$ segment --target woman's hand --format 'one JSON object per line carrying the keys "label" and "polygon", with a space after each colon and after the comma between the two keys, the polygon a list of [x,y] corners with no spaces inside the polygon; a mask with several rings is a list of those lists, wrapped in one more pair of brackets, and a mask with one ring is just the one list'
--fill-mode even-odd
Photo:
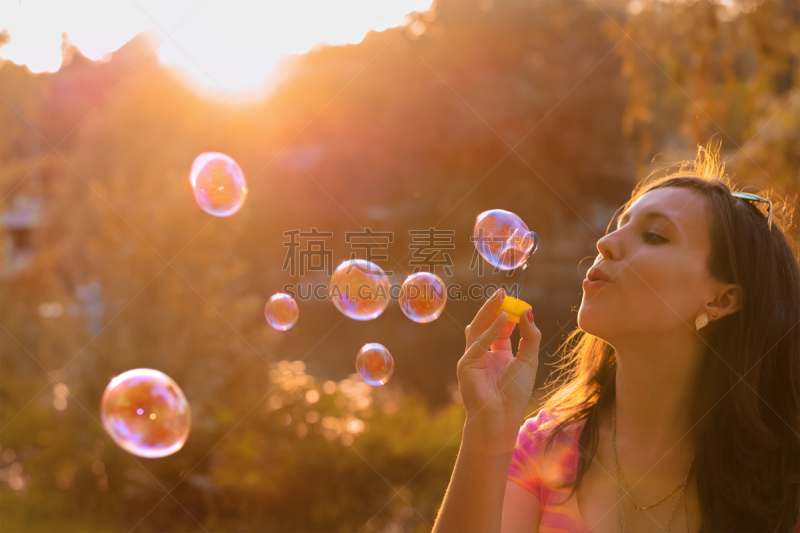
{"label": "woman's hand", "polygon": [[486,301],[466,330],[466,351],[457,364],[457,373],[460,391],[467,413],[467,420],[478,420],[486,422],[488,427],[510,426],[518,429],[531,395],[538,365],[538,354],[542,334],[535,325],[530,310],[523,314],[519,323],[521,336],[516,357],[512,354],[510,336],[516,323],[508,321],[505,310],[496,316],[505,295],[502,288]]}
{"label": "woman's hand", "polygon": [[434,533],[471,533],[500,532],[502,511],[515,444],[521,421],[529,401],[538,364],[538,353],[541,334],[534,324],[532,314],[526,313],[521,317],[520,326],[521,336],[517,356],[512,355],[509,337],[516,324],[509,322],[505,312],[499,312],[504,294],[500,291],[485,303],[466,330],[467,348],[457,367],[459,386],[467,411],[467,418],[455,468],[438,516],[433,528]]}

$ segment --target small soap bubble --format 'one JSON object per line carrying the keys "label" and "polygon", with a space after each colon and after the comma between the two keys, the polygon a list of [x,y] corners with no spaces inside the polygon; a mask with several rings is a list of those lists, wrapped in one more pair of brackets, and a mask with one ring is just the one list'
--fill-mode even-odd
{"label": "small soap bubble", "polygon": [[418,272],[409,276],[404,282],[402,286],[399,302],[402,312],[411,320],[421,323],[431,322],[439,317],[444,309],[447,297],[444,283],[437,275],[427,272]]}
{"label": "small soap bubble", "polygon": [[289,295],[285,293],[275,293],[266,303],[264,312],[266,319],[270,326],[279,331],[285,331],[291,328],[297,322],[299,315],[298,303]]}
{"label": "small soap bubble", "polygon": [[536,249],[537,243],[537,237],[517,215],[511,212],[499,209],[485,211],[477,217],[474,227],[472,239],[477,250],[484,259],[499,270],[512,270],[522,265]]}
{"label": "small soap bubble", "polygon": [[378,343],[368,343],[361,348],[356,357],[356,369],[361,378],[369,385],[377,386],[385,384],[391,376],[394,370],[394,361],[388,350],[382,345]]}
{"label": "small soap bubble", "polygon": [[203,210],[212,215],[222,217],[233,215],[240,209],[244,202],[248,192],[243,172],[237,163],[230,157],[221,153],[207,152],[198,156],[193,162],[190,175],[190,180],[197,203]]}
{"label": "small soap bubble", "polygon": [[186,441],[190,430],[190,411],[188,403],[180,387],[168,376],[156,370],[141,368],[128,371],[112,379],[104,391],[101,403],[101,418],[105,429],[114,441],[127,452],[137,456],[151,458],[165,457],[180,450]]}
{"label": "small soap bubble", "polygon": [[353,259],[341,263],[334,272],[331,278],[329,295],[335,306],[346,316],[353,319],[363,321],[374,319],[381,315],[388,305],[390,296],[390,282],[383,270],[375,264],[369,261],[358,259]]}

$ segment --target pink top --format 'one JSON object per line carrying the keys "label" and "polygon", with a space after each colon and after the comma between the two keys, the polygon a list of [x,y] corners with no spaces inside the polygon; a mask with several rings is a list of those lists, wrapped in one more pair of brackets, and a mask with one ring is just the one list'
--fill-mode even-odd
{"label": "pink top", "polygon": [[[538,533],[591,533],[582,519],[575,496],[564,502],[570,490],[556,488],[565,481],[574,479],[579,457],[578,448],[578,441],[585,419],[566,428],[557,435],[551,447],[545,456],[544,450],[548,432],[539,429],[540,425],[553,417],[544,410],[540,410],[536,416],[525,420],[518,434],[508,479],[518,484],[533,493],[540,500],[541,518]],[[796,533],[800,533],[799,525]]]}
{"label": "pink top", "polygon": [[556,487],[574,478],[579,458],[577,443],[585,420],[568,427],[557,435],[546,456],[544,454],[545,444],[548,433],[539,429],[539,425],[552,418],[545,410],[541,410],[536,416],[525,420],[519,432],[508,478],[531,492],[540,500],[541,518],[538,533],[590,533],[580,514],[575,496],[564,502],[570,490]]}

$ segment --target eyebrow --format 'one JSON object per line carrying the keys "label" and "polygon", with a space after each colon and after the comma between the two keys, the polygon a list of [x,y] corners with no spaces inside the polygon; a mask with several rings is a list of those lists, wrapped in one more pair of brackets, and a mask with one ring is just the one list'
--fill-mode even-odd
{"label": "eyebrow", "polygon": [[[668,224],[674,225],[673,221],[665,214],[660,212],[654,211],[645,213],[643,216],[647,220],[658,218],[662,218],[666,220]],[[621,227],[622,224],[630,218],[630,213],[626,212],[618,221],[617,228]]]}

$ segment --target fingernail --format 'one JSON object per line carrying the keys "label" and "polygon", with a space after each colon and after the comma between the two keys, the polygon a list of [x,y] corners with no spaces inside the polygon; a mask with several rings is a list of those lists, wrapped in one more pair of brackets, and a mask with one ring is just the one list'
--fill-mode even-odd
{"label": "fingernail", "polygon": [[504,289],[500,288],[497,292],[499,293],[499,297],[502,301],[505,297],[505,294]]}
{"label": "fingernail", "polygon": [[527,319],[529,323],[533,323],[533,316],[532,311],[531,309],[527,309],[526,314]]}

